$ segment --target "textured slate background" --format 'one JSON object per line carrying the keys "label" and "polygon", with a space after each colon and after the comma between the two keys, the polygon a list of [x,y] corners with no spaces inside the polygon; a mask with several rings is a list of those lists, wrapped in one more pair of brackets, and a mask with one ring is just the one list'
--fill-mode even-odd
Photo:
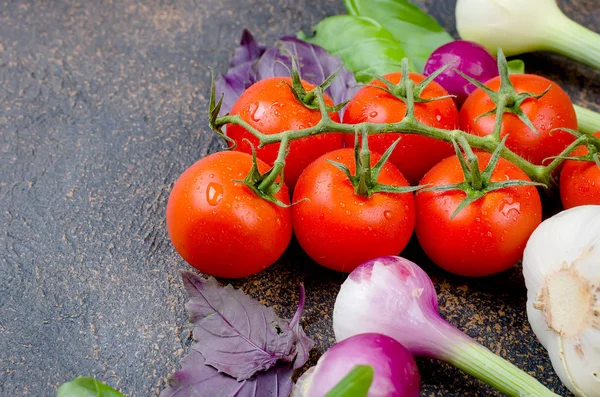
{"label": "textured slate background", "polygon": [[[0,1],[0,396],[53,396],[58,385],[78,375],[91,375],[116,387],[129,396],[157,396],[191,342],[179,272],[188,268],[170,246],[165,226],[165,206],[171,186],[181,172],[199,158],[220,148],[218,141],[205,125],[210,67],[223,72],[244,26],[249,28],[263,43],[273,43],[278,36],[306,29],[324,17],[343,12],[342,1],[206,0]],[[451,276],[429,265],[414,244],[406,255],[424,264],[438,286],[442,315],[482,343],[528,371],[562,395],[566,393],[527,324],[524,308],[526,292],[518,269],[483,280],[469,280]],[[335,294],[345,276],[318,268],[294,244],[280,263],[259,275],[234,284],[274,307],[280,313],[290,317],[296,303],[298,281],[304,281],[309,295],[304,327],[318,342],[312,356],[312,362],[333,342],[331,315]],[[599,110],[600,74],[556,56],[537,54],[523,57],[529,69],[560,81],[577,103]],[[424,395],[494,395],[490,389],[447,365],[420,359]],[[595,0],[562,0],[568,15],[599,32],[600,28],[600,4]],[[423,0],[418,2],[454,33],[453,0]]]}

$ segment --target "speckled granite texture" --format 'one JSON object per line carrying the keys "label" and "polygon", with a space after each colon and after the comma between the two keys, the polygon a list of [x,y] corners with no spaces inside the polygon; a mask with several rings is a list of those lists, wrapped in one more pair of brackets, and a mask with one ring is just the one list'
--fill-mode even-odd
{"label": "speckled granite texture", "polygon": [[[190,269],[173,250],[165,230],[165,206],[173,181],[195,160],[219,148],[218,140],[207,128],[206,111],[210,70],[223,71],[244,27],[248,28],[264,43],[273,43],[278,36],[306,29],[324,17],[343,12],[342,1],[208,0],[84,0],[0,0],[0,396],[53,396],[58,385],[78,375],[91,375],[121,389],[127,396],[157,396],[168,374],[176,369],[191,341],[179,271]],[[519,268],[489,279],[469,280],[446,274],[426,261],[414,242],[405,255],[421,263],[437,284],[442,316],[491,349],[529,372],[560,394],[566,394],[528,325],[525,313],[525,291]],[[290,317],[296,305],[298,282],[305,282],[308,298],[304,329],[317,341],[311,363],[333,342],[331,315],[336,292],[345,276],[318,268],[294,244],[277,265],[256,276],[233,284],[274,307],[278,313]],[[556,56],[537,54],[523,57],[529,71],[537,71],[560,82],[576,102],[600,111],[600,74]],[[419,359],[424,396],[495,396],[487,386],[442,363]],[[568,15],[600,32],[600,3],[595,0],[560,0]],[[444,26],[454,32],[454,0],[421,0],[420,5],[432,12]]]}

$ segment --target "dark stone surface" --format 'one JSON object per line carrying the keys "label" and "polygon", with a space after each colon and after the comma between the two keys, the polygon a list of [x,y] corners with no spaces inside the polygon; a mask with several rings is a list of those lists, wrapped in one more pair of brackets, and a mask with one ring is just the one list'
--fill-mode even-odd
{"label": "dark stone surface", "polygon": [[[91,375],[120,389],[128,396],[156,396],[190,344],[190,330],[187,321],[179,271],[190,269],[172,249],[165,228],[165,206],[173,181],[195,160],[219,148],[219,142],[208,129],[205,117],[210,69],[222,71],[245,26],[263,42],[272,44],[278,36],[306,29],[324,17],[343,12],[342,1],[192,0],[0,1],[0,396],[53,396],[58,385],[79,375]],[[486,346],[525,369],[559,393],[566,394],[529,327],[524,310],[525,292],[519,268],[488,279],[468,280],[446,274],[428,263],[413,245],[406,255],[420,262],[433,277],[440,295],[440,310],[444,317]],[[318,268],[294,244],[280,263],[258,275],[234,284],[273,307],[281,314],[290,317],[296,303],[298,281],[304,281],[309,295],[304,328],[317,342],[312,362],[333,342],[331,315],[335,294],[345,276]],[[523,56],[529,71],[538,71],[560,82],[577,103],[599,110],[600,74],[556,56],[539,54]],[[490,388],[442,363],[419,359],[424,395],[494,395]],[[600,30],[600,9],[597,0],[560,1],[569,15],[596,31]],[[449,29],[454,29],[453,0],[420,1]]]}

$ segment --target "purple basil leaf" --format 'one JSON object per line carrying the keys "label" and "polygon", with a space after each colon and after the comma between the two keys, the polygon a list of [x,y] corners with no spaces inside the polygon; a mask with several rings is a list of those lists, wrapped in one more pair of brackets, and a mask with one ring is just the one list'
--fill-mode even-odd
{"label": "purple basil leaf", "polygon": [[206,359],[206,364],[239,380],[248,379],[258,372],[267,370],[275,365],[278,361],[293,362],[296,355],[296,344],[297,338],[287,322],[279,318],[272,309],[263,305],[231,286],[220,287],[214,278],[204,279],[188,272],[183,272],[184,285],[190,299],[186,306],[194,327],[193,334],[197,341],[196,348]]}
{"label": "purple basil leaf", "polygon": [[294,369],[302,367],[308,359],[310,350],[314,347],[315,342],[305,334],[304,330],[300,325],[300,318],[304,307],[305,299],[305,293],[304,286],[300,285],[300,295],[298,308],[294,316],[290,322],[290,326],[292,329],[296,342],[296,350],[297,354],[294,363]]}
{"label": "purple basil leaf", "polygon": [[215,83],[217,95],[224,94],[224,99],[220,114],[224,114],[230,111],[232,106],[244,90],[256,82],[266,78],[282,76],[290,76],[287,68],[291,68],[291,57],[295,57],[298,63],[301,78],[315,85],[319,85],[342,65],[340,72],[326,91],[336,104],[343,102],[351,97],[352,93],[349,89],[356,87],[356,81],[352,72],[343,67],[341,59],[328,53],[321,47],[305,42],[294,37],[282,37],[273,47],[266,50],[258,45],[250,33],[245,29],[239,47],[235,50],[235,54],[230,63],[230,68],[225,75],[218,77]]}
{"label": "purple basil leaf", "polygon": [[[281,37],[274,48],[268,49],[258,62],[254,64],[250,72],[250,79],[256,81],[273,76],[289,76],[288,69],[279,63],[282,62],[290,69],[292,56],[297,59],[301,78],[314,85],[320,84],[342,66],[338,74],[326,91],[336,104],[349,100],[348,89],[356,85],[356,81],[352,72],[344,67],[341,59],[326,52],[323,48],[292,37]],[[275,64],[274,61],[279,61]]]}
{"label": "purple basil leaf", "polygon": [[230,67],[234,67],[248,62],[252,62],[259,58],[265,51],[265,47],[259,45],[250,32],[244,28],[240,42],[240,46],[235,49],[234,55],[230,61]]}
{"label": "purple basil leaf", "polygon": [[193,348],[190,353],[182,361],[182,369],[169,377],[169,386],[161,392],[160,397],[283,397],[288,397],[292,389],[293,385],[291,377],[293,373],[293,367],[289,364],[279,364],[267,372],[262,372],[252,378],[238,382],[233,378],[219,372],[214,368],[206,364],[204,356]]}
{"label": "purple basil leaf", "polygon": [[224,94],[224,98],[221,110],[221,114],[227,114],[241,93],[253,83],[248,80],[251,67],[254,62],[258,60],[265,51],[265,47],[259,45],[250,32],[245,28],[239,45],[235,50],[234,55],[229,63],[229,68],[225,75],[220,76],[216,79],[215,84],[217,96]]}

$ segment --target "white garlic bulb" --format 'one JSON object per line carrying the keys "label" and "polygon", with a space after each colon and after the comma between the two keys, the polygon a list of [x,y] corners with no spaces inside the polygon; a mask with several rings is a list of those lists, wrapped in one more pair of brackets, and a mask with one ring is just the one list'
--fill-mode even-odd
{"label": "white garlic bulb", "polygon": [[577,396],[600,397],[600,205],[585,205],[564,211],[544,221],[532,234],[525,249],[523,261],[523,271],[527,288],[527,314],[532,329],[549,354],[554,369],[567,388]]}

